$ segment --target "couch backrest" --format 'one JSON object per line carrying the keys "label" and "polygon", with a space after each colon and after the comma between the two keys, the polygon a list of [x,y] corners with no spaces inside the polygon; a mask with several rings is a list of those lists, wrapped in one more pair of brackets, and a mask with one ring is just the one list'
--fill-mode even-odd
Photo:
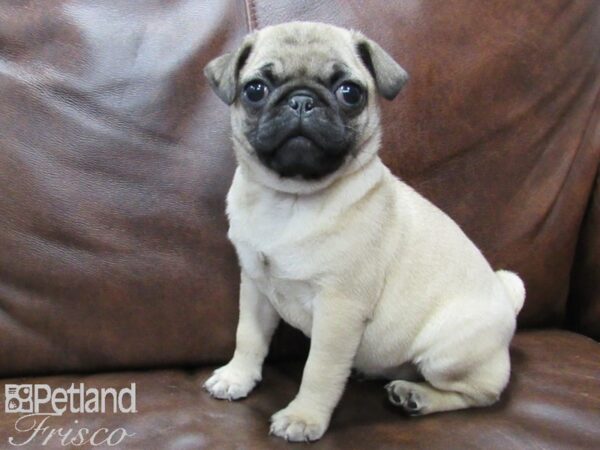
{"label": "couch backrest", "polygon": [[[206,363],[227,359],[232,352],[237,312],[238,271],[233,248],[227,243],[224,199],[234,168],[229,136],[228,110],[208,88],[201,69],[210,59],[235,48],[248,29],[294,19],[318,20],[361,29],[385,48],[408,70],[412,79],[397,100],[383,105],[385,139],[381,157],[395,172],[451,215],[483,250],[495,267],[516,270],[525,278],[529,296],[519,320],[520,326],[560,326],[564,321],[574,254],[598,167],[599,149],[598,121],[600,2],[576,1],[563,8],[563,1],[531,2],[496,0],[483,3],[468,0],[436,1],[204,1],[89,2],[66,0],[50,2],[0,4],[0,342],[0,373],[8,374]],[[589,285],[598,269],[598,208],[587,215],[586,238],[595,242],[595,252],[582,243],[579,250],[588,256],[577,283],[585,291],[572,314],[574,324],[587,304],[598,313],[598,285]]]}

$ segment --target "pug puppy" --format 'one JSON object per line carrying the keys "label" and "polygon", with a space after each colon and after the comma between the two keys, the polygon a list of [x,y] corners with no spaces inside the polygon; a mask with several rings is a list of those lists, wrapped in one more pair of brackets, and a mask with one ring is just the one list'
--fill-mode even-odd
{"label": "pug puppy", "polygon": [[233,400],[246,397],[261,379],[262,364],[280,317],[312,339],[298,395],[271,419],[271,433],[291,441],[313,441],[323,436],[353,368],[368,376],[392,380],[386,387],[389,400],[412,416],[493,404],[508,382],[510,367],[508,347],[515,329],[515,318],[525,299],[523,282],[511,271],[493,271],[486,259],[452,219],[392,174],[378,158],[381,130],[378,96],[390,100],[396,97],[409,76],[379,45],[358,32],[324,24],[299,22],[268,27],[247,36],[238,50],[216,58],[207,65],[204,72],[217,95],[231,107],[233,145],[238,164],[227,198],[229,237],[236,249],[241,267],[240,309],[235,352],[229,363],[215,371],[203,386],[214,398]]}

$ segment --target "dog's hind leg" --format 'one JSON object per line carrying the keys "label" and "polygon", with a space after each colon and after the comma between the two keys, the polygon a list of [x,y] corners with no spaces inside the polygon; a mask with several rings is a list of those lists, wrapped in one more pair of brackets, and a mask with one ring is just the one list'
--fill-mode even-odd
{"label": "dog's hind leg", "polygon": [[438,412],[491,405],[497,401],[508,380],[510,369],[508,349],[499,350],[484,363],[471,368],[457,376],[457,372],[450,370],[438,370],[426,363],[420,368],[426,382],[412,382],[401,380],[392,381],[386,385],[390,402],[400,407],[407,413],[411,415],[423,415]]}

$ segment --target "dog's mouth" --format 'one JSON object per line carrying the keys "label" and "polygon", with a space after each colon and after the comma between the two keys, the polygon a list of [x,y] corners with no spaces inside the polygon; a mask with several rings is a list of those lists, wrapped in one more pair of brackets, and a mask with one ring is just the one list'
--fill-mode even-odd
{"label": "dog's mouth", "polygon": [[315,180],[323,177],[337,170],[342,164],[344,160],[344,153],[330,152],[323,148],[312,139],[303,134],[295,134],[285,139],[285,140],[270,152],[258,152],[257,155],[262,163],[282,177],[286,178],[299,177],[308,180]]}
{"label": "dog's mouth", "polygon": [[290,108],[282,107],[268,112],[256,123],[252,123],[247,132],[247,137],[262,164],[283,178],[291,178],[296,177],[308,180],[316,180],[330,174],[341,167],[350,151],[352,135],[345,126],[340,117],[330,110],[320,107],[314,109],[308,117],[300,117]]}
{"label": "dog's mouth", "polygon": [[279,149],[286,147],[296,147],[300,149],[304,148],[307,149],[312,146],[320,148],[318,144],[312,139],[302,134],[296,134],[284,140],[284,142],[280,145]]}

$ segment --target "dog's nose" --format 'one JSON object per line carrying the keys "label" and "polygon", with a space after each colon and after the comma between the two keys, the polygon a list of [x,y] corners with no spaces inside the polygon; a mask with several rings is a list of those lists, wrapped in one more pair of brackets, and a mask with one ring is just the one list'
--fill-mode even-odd
{"label": "dog's nose", "polygon": [[314,98],[309,95],[305,94],[297,94],[289,98],[288,102],[288,106],[293,110],[300,116],[309,114],[313,110],[315,101],[314,102]]}

